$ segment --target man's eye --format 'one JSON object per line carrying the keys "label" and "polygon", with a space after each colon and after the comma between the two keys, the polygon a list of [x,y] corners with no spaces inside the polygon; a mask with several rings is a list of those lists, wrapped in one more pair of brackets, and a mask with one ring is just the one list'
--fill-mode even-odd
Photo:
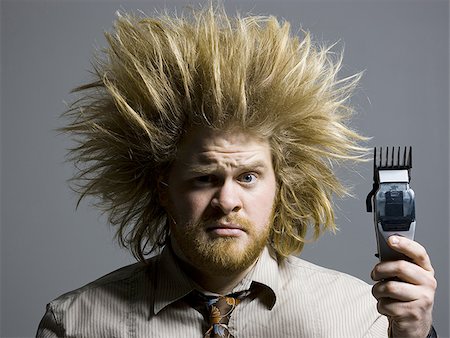
{"label": "man's eye", "polygon": [[207,184],[215,182],[215,179],[213,175],[202,175],[204,176],[199,176],[195,178],[195,182],[201,184]]}
{"label": "man's eye", "polygon": [[247,173],[240,176],[239,180],[244,183],[253,183],[255,182],[257,178],[255,174],[249,173]]}

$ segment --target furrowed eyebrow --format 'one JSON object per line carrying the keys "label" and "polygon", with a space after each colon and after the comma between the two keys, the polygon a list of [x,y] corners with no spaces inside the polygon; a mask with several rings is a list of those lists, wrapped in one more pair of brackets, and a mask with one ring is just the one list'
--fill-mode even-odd
{"label": "furrowed eyebrow", "polygon": [[[198,164],[200,165],[187,165],[186,169],[186,173],[193,175],[206,175],[220,171],[222,170],[218,165],[214,164],[208,165],[204,165]],[[256,171],[265,169],[268,166],[264,162],[260,161],[256,161],[258,162],[253,162],[245,163],[234,168],[240,171],[247,172]]]}
{"label": "furrowed eyebrow", "polygon": [[191,165],[187,166],[186,172],[193,175],[205,175],[210,174],[218,170],[217,166],[215,165],[206,165],[208,166],[202,165]]}

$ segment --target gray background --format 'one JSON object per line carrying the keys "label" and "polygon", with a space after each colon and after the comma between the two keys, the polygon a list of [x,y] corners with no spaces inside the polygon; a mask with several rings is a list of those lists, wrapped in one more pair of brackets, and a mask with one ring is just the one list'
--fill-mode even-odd
{"label": "gray background", "polygon": [[[2,337],[32,336],[44,311],[46,303],[62,293],[78,287],[134,260],[113,242],[113,233],[102,216],[85,202],[75,211],[76,196],[68,188],[66,182],[73,172],[72,166],[64,162],[65,153],[71,142],[53,130],[61,125],[58,115],[66,109],[63,101],[71,101],[69,90],[89,79],[88,72],[93,47],[104,45],[103,30],[110,30],[116,9],[141,9],[151,15],[154,8],[183,8],[184,1],[122,1],[1,1],[1,333]],[[449,1],[243,1],[225,1],[226,8],[234,14],[236,10],[258,14],[272,14],[291,21],[295,31],[301,27],[309,29],[317,39],[331,43],[340,40],[346,46],[343,75],[366,70],[359,89],[353,100],[359,113],[354,124],[362,133],[374,137],[368,145],[412,145],[414,149],[413,187],[417,196],[418,241],[426,246],[436,269],[439,286],[434,312],[435,324],[442,337],[449,337],[449,29]],[[371,215],[365,212],[364,200],[372,184],[372,164],[366,163],[339,172],[343,179],[354,186],[354,197],[338,201],[338,222],[341,230],[335,235],[325,235],[321,240],[308,246],[302,257],[325,266],[347,272],[370,282],[369,273],[376,260],[373,256],[375,245]]]}

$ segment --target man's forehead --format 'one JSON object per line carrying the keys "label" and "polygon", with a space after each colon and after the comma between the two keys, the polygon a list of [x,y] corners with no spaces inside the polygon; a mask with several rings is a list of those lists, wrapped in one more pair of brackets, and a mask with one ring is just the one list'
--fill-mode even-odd
{"label": "man's forehead", "polygon": [[261,162],[261,160],[265,159],[268,153],[266,147],[250,147],[250,149],[228,149],[230,150],[215,149],[199,152],[196,154],[195,158],[199,163],[203,163],[207,164],[213,162],[223,162],[236,165],[248,163],[253,162]]}
{"label": "man's forehead", "polygon": [[269,143],[263,139],[242,131],[221,131],[208,129],[202,130],[197,130],[194,132],[188,133],[179,148],[178,159],[187,165],[193,163],[200,165],[207,165],[213,163],[235,166],[258,165],[271,160],[271,153]]}
{"label": "man's forehead", "polygon": [[235,129],[231,130],[217,130],[203,127],[197,127],[192,129],[187,133],[186,133],[179,145],[180,152],[203,153],[207,156],[211,152],[236,154],[238,155],[257,151],[270,149],[268,141],[249,132]]}

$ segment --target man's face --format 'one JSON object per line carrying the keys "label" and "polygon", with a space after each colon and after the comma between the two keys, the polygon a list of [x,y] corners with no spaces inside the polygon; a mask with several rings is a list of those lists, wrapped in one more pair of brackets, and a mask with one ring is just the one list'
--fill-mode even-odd
{"label": "man's face", "polygon": [[230,131],[214,131],[205,128],[191,130],[184,139],[178,150],[177,158],[169,173],[167,191],[163,202],[169,215],[172,245],[177,255],[196,270],[227,274],[244,271],[257,259],[267,242],[272,221],[272,213],[276,190],[276,183],[270,149],[268,142],[242,132]]}

